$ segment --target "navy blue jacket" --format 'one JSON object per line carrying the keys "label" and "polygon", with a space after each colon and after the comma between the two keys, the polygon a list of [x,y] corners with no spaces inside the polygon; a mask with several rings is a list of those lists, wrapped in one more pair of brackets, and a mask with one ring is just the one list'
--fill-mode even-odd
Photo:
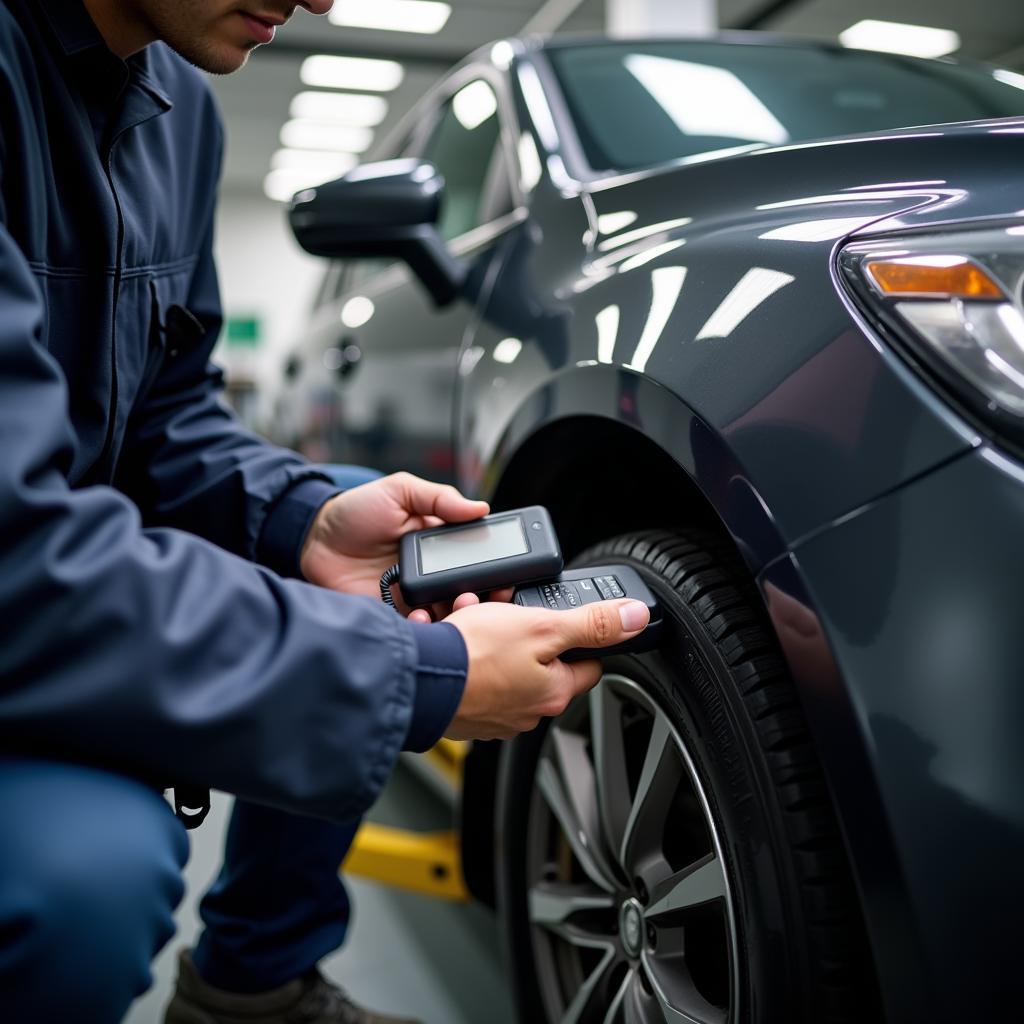
{"label": "navy blue jacket", "polygon": [[222,321],[210,242],[223,132],[204,77],[159,43],[124,62],[109,51],[79,0],[0,0],[0,749],[90,760],[162,784],[212,786],[258,801],[339,820],[357,816],[375,798],[401,748],[425,749],[443,733],[461,697],[466,667],[465,646],[453,626],[411,624],[378,602],[340,595],[296,580],[301,544],[316,509],[337,490],[313,466],[243,430],[219,400],[221,377],[208,361]]}

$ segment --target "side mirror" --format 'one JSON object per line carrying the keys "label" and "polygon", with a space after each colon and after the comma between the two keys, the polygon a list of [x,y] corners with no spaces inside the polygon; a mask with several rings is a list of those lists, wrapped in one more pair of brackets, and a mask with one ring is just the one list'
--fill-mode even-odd
{"label": "side mirror", "polygon": [[395,160],[359,166],[340,179],[300,192],[294,197],[289,212],[290,225],[299,244],[310,254],[334,258],[393,257],[405,261],[421,280],[438,306],[450,303],[461,290],[467,275],[466,267],[453,257],[436,231],[444,185],[443,178],[433,165],[413,160]]}

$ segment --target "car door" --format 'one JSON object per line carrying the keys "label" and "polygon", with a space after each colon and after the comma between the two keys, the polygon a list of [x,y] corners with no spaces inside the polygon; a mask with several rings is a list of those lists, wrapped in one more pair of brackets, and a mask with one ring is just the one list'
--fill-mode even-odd
{"label": "car door", "polygon": [[415,116],[429,127],[411,154],[435,164],[446,181],[438,232],[470,269],[465,292],[444,308],[438,308],[407,265],[373,259],[348,262],[329,310],[320,309],[314,321],[325,369],[333,376],[334,408],[320,426],[331,433],[327,447],[332,459],[366,464],[387,472],[406,470],[440,481],[452,481],[455,475],[451,424],[457,360],[461,343],[475,316],[497,240],[516,218],[507,134],[503,131],[499,81],[485,77],[486,72],[470,68],[453,78],[437,100]]}

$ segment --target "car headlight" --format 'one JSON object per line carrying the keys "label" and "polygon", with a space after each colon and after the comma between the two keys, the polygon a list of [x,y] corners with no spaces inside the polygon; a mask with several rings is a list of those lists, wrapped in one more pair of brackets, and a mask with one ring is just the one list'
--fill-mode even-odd
{"label": "car headlight", "polygon": [[928,375],[937,378],[967,409],[1019,442],[1024,441],[1024,309],[1021,290],[1024,283],[1024,226],[1003,226],[960,231],[907,235],[851,244],[840,253],[840,269],[862,305],[888,328],[888,333]]}

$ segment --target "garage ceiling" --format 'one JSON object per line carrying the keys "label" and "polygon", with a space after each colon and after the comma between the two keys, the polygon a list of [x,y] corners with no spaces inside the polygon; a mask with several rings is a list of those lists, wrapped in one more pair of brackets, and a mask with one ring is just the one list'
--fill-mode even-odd
{"label": "garage ceiling", "polygon": [[[387,95],[389,114],[376,133],[384,133],[450,65],[475,48],[492,40],[518,34],[543,5],[542,0],[450,0],[452,15],[442,31],[434,35],[343,28],[299,10],[272,45],[258,49],[243,73],[212,79],[229,131],[224,186],[229,190],[259,193],[292,98],[302,88],[298,71],[304,57],[317,52],[398,59],[405,66],[405,77],[399,89]],[[1016,68],[1024,67],[1024,4],[1017,0],[975,0],[965,5],[959,0],[858,0],[853,12],[847,0],[719,0],[719,21],[723,28],[758,28],[797,36],[833,39],[853,22],[867,17],[951,28],[962,36],[961,54]],[[584,0],[564,26],[567,32],[599,32],[604,24],[605,0]]]}

